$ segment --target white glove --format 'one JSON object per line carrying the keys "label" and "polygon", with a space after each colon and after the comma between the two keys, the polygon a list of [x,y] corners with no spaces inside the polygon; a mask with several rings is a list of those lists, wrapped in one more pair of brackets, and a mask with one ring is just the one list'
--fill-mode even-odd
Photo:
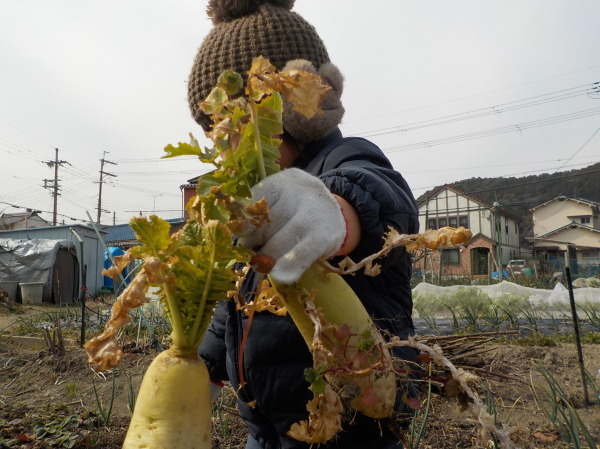
{"label": "white glove", "polygon": [[269,206],[271,222],[248,230],[241,235],[239,241],[241,245],[251,248],[257,248],[259,252],[274,257],[276,263],[270,274],[275,281],[284,284],[290,284],[296,282],[313,262],[322,257],[330,257],[339,250],[346,236],[346,222],[338,202],[319,179],[297,168],[290,168],[269,176],[252,188],[252,196],[255,201],[264,198]]}

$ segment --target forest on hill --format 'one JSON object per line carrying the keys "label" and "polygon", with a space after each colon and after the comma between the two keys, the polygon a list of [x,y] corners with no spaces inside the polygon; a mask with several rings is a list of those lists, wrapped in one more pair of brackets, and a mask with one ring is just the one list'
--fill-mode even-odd
{"label": "forest on hill", "polygon": [[[447,185],[457,188],[474,197],[490,203],[498,202],[501,208],[521,218],[520,231],[522,246],[526,247],[529,245],[526,238],[533,236],[533,227],[530,209],[560,195],[588,200],[600,203],[600,162],[584,168],[550,174],[532,175],[518,178],[514,177],[472,178],[455,182]],[[422,201],[430,192],[429,191],[418,198]]]}

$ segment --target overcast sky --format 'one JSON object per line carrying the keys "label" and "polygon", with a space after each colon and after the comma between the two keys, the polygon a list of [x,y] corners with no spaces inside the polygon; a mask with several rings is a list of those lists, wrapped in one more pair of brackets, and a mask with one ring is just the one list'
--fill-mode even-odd
{"label": "overcast sky", "polygon": [[[294,10],[314,25],[326,44],[331,59],[345,75],[345,116],[342,126],[343,134],[369,137],[387,153],[395,168],[405,175],[416,196],[437,185],[473,177],[520,176],[581,168],[600,161],[600,2],[596,0],[412,0],[297,0]],[[187,103],[186,82],[196,50],[212,26],[205,13],[206,1],[194,0],[52,0],[0,0],[0,212],[11,213],[30,208],[44,211],[42,216],[51,221],[53,206],[51,192],[43,186],[53,182],[54,168],[45,163],[53,160],[58,147],[60,196],[58,202],[59,223],[87,220],[86,211],[95,219],[98,205],[100,159],[109,160],[104,170],[113,174],[102,187],[103,224],[126,223],[132,214],[155,212],[165,218],[180,217],[181,201],[180,184],[208,169],[192,159],[160,160],[165,145],[187,140],[189,131],[201,137],[202,131],[191,118]]]}

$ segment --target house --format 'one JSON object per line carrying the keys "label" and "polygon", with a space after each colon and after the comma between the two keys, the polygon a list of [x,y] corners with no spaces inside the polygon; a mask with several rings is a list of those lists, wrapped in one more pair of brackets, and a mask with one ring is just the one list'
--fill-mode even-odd
{"label": "house", "polygon": [[0,213],[0,230],[9,230],[31,228],[37,228],[50,226],[51,224],[38,215],[39,211],[28,209],[24,212],[10,213]]}
{"label": "house", "polygon": [[533,237],[529,238],[536,254],[543,262],[545,267],[550,273],[562,270],[568,262],[574,275],[586,277],[600,272],[600,204],[589,200],[561,195],[530,209],[533,222]]}
{"label": "house", "polygon": [[505,266],[510,260],[520,256],[519,217],[504,210],[497,204],[491,204],[456,188],[445,185],[436,188],[418,201],[420,225],[420,232],[430,229],[437,229],[447,226],[469,228],[473,234],[471,241],[459,248],[443,248],[435,252],[428,252],[426,256],[415,262],[415,269],[431,272],[437,276],[447,275],[482,276],[489,276],[492,271],[499,271],[498,264]]}
{"label": "house", "polygon": [[186,184],[180,185],[180,190],[182,191],[182,195],[184,211],[184,219],[189,219],[189,214],[186,207],[190,200],[191,199],[196,196],[198,184],[198,180],[199,176],[187,180]]}
{"label": "house", "polygon": [[121,225],[106,226],[102,228],[105,233],[106,231],[105,241],[108,246],[119,248],[126,250],[134,246],[139,245],[139,243],[136,238],[133,230],[129,224],[119,224]]}

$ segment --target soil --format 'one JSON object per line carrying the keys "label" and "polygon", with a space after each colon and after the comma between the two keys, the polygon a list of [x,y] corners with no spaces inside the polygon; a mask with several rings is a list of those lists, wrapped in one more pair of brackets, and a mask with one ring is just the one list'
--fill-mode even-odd
{"label": "soil", "polygon": [[[116,449],[121,447],[130,417],[129,405],[138,390],[144,371],[157,352],[148,345],[126,347],[126,356],[120,368],[103,375],[93,372],[88,366],[85,351],[76,344],[66,347],[64,354],[50,348],[39,338],[37,347],[25,346],[10,336],[10,323],[37,310],[30,308],[18,315],[5,311],[0,314],[0,331],[6,329],[0,338],[0,448],[42,448],[59,447]],[[600,410],[595,391],[588,385],[589,403],[585,403],[576,347],[573,343],[552,343],[542,338],[543,346],[531,341],[524,345],[518,337],[510,339],[476,340],[465,335],[464,349],[478,341],[477,348],[470,355],[450,350],[458,366],[469,367],[481,380],[473,385],[482,398],[486,389],[493,394],[498,421],[516,429],[513,438],[519,448],[570,448],[564,434],[543,414],[532,393],[531,383],[541,390],[547,383],[537,369],[540,365],[547,369],[564,390],[565,399],[577,413],[593,436],[600,437]],[[424,449],[476,448],[483,447],[479,439],[480,427],[475,418],[467,411],[462,411],[460,402],[445,395],[442,389],[434,388],[426,433],[418,447]],[[244,449],[246,430],[236,410],[234,392],[226,387],[213,419],[213,449]],[[584,364],[589,373],[598,373],[600,369],[600,344],[585,343],[583,347]]]}

